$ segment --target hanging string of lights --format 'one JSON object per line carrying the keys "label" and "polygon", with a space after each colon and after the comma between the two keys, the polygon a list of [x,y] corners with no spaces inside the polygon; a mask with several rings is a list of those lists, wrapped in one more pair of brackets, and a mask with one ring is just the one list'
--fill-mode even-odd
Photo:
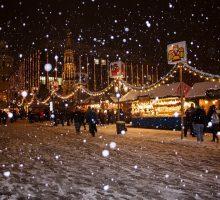
{"label": "hanging string of lights", "polygon": [[176,64],[167,74],[155,83],[151,84],[152,85],[139,86],[135,86],[130,84],[123,80],[121,80],[123,84],[127,86],[128,88],[133,90],[135,91],[139,91],[143,92],[150,91],[150,90],[155,88],[161,85],[170,80],[170,78],[171,78],[175,77],[172,75],[175,74],[177,71],[178,66]]}
{"label": "hanging string of lights", "polygon": [[[49,100],[51,99],[53,95],[63,100],[66,100],[72,98],[78,90],[81,90],[82,92],[87,94],[91,96],[99,96],[103,95],[107,92],[114,86],[117,81],[118,80],[113,80],[107,87],[100,91],[95,92],[90,90],[81,84],[76,84],[75,87],[75,91],[70,93],[70,94],[65,95],[61,95],[56,92],[53,90],[51,90],[49,95],[45,100],[41,101],[37,100],[38,104],[48,104]],[[131,90],[143,92],[148,92],[164,84],[172,78],[174,78],[174,74],[178,72],[177,71],[180,66],[177,63],[168,73],[155,83],[154,83],[150,85],[139,86],[135,86],[121,79],[120,78],[120,82]],[[183,69],[187,72],[195,76],[199,76],[199,77],[208,81],[216,82],[220,82],[220,75],[217,75],[204,72],[193,67],[188,65],[186,62],[183,66]],[[32,98],[31,99],[27,104],[29,106],[33,104],[35,99],[37,98],[35,93],[34,93]],[[21,105],[25,104],[24,103],[24,99],[22,99]]]}
{"label": "hanging string of lights", "polygon": [[81,88],[82,92],[83,92],[91,96],[99,96],[103,95],[107,92],[114,86],[115,82],[116,81],[112,81],[106,88],[100,91],[94,92],[91,91],[85,87],[83,87]]}
{"label": "hanging string of lights", "polygon": [[220,75],[217,75],[204,72],[193,67],[187,64],[184,65],[184,70],[191,74],[195,76],[199,76],[201,78],[207,80],[205,81],[209,81],[216,82],[214,81],[220,82]]}

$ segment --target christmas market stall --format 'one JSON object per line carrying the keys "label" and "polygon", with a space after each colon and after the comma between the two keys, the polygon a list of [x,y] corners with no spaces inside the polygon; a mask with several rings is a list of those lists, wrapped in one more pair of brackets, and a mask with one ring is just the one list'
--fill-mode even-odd
{"label": "christmas market stall", "polygon": [[198,82],[200,83],[195,83],[191,89],[190,90],[186,97],[187,100],[191,100],[196,102],[196,103],[204,108],[207,113],[208,111],[208,110],[211,105],[215,105],[219,111],[220,109],[220,83],[214,82]]}
{"label": "christmas market stall", "polygon": [[[181,106],[180,93],[180,87],[181,87],[180,83],[169,84],[160,86],[151,91],[144,93],[140,94],[137,100],[132,102],[132,126],[135,127],[156,128],[161,129],[180,129],[181,122],[180,115]],[[188,92],[191,87],[182,82],[183,92],[184,90],[184,97]],[[184,102],[184,109],[186,109],[190,106],[191,102]]]}

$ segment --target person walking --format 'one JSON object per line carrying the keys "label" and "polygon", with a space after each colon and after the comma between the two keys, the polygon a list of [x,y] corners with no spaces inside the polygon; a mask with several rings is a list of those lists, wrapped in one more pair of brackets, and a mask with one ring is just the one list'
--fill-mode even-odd
{"label": "person walking", "polygon": [[213,106],[210,106],[208,113],[208,116],[207,114],[209,122],[211,122],[210,128],[213,135],[212,143],[213,142],[215,142],[215,140],[218,144],[219,140],[217,132],[218,133],[219,124],[220,120],[218,114],[217,114],[215,105],[211,105]]}
{"label": "person walking", "polygon": [[195,137],[195,133],[194,135],[193,131],[192,118],[195,111],[195,108],[193,102],[190,107],[186,110],[185,115],[185,120],[184,133],[184,137],[187,137],[187,133],[189,129],[191,135]]}
{"label": "person walking", "polygon": [[83,117],[82,113],[79,108],[76,107],[76,111],[75,109],[73,120],[74,118],[74,123],[75,129],[77,134],[80,134],[80,129],[83,123]]}
{"label": "person walking", "polygon": [[194,131],[197,137],[197,142],[203,142],[204,129],[206,122],[206,114],[204,109],[198,106],[195,110],[195,111],[192,118],[193,127],[193,131]]}
{"label": "person walking", "polygon": [[91,107],[89,107],[86,113],[86,120],[89,125],[89,131],[94,138],[95,136],[95,134],[97,131],[96,125],[98,120],[97,115],[94,110],[95,109],[91,109]]}

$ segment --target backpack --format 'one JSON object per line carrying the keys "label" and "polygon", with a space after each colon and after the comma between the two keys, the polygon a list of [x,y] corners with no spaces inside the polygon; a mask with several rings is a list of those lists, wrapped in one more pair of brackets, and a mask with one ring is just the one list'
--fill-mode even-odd
{"label": "backpack", "polygon": [[218,114],[217,113],[213,113],[211,117],[211,122],[214,124],[219,124],[220,120]]}

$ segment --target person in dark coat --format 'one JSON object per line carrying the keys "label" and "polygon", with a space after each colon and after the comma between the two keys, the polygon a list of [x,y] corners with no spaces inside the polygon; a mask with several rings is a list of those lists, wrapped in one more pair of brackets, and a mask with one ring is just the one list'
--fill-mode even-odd
{"label": "person in dark coat", "polygon": [[186,110],[185,115],[185,119],[184,132],[184,136],[187,137],[187,131],[190,130],[190,134],[193,136],[195,136],[193,132],[192,118],[195,111],[195,108],[193,102],[190,107]]}
{"label": "person in dark coat", "polygon": [[89,132],[93,135],[91,136],[95,137],[95,132],[97,132],[96,123],[97,125],[98,120],[97,115],[94,110],[95,109],[91,109],[91,107],[89,107],[86,113],[86,120],[89,125]]}
{"label": "person in dark coat", "polygon": [[203,139],[204,132],[204,128],[207,120],[206,119],[206,114],[204,109],[200,107],[199,107],[197,108],[196,108],[192,118],[193,127],[193,131],[194,131],[197,137],[197,141],[200,142],[201,142],[205,139]]}
{"label": "person in dark coat", "polygon": [[80,133],[80,129],[82,125],[84,122],[84,118],[82,113],[80,109],[79,108],[75,108],[77,109],[75,110],[73,120],[74,118],[74,124],[76,131],[77,135],[78,134]]}
{"label": "person in dark coat", "polygon": [[62,125],[63,127],[65,123],[66,113],[64,110],[60,110],[59,113],[59,118],[60,122]]}
{"label": "person in dark coat", "polygon": [[215,105],[211,105],[213,106],[210,106],[207,116],[208,120],[208,122],[211,122],[210,127],[211,133],[212,131],[213,137],[212,142],[218,141],[217,142],[218,144],[219,140],[218,136],[217,132],[218,134],[219,122],[220,122],[218,114],[217,114]]}

